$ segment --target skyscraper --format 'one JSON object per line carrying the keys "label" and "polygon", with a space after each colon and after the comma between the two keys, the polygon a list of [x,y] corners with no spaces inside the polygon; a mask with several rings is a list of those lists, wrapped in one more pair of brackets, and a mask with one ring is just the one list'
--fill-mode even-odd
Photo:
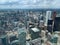
{"label": "skyscraper", "polygon": [[24,27],[20,27],[18,28],[18,32],[19,44],[22,45],[26,45],[26,31]]}

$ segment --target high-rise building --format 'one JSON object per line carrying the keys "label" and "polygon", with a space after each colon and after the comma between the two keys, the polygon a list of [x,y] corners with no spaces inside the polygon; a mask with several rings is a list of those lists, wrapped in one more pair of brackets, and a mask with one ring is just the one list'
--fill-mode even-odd
{"label": "high-rise building", "polygon": [[21,45],[26,45],[26,32],[24,28],[20,28],[19,27],[18,32],[19,44]]}
{"label": "high-rise building", "polygon": [[4,35],[0,37],[0,41],[2,45],[8,45],[8,40],[6,35]]}

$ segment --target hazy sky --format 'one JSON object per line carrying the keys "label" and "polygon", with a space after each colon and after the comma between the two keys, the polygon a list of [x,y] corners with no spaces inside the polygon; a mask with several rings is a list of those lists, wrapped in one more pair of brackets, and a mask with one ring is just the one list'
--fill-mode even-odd
{"label": "hazy sky", "polygon": [[24,9],[29,8],[60,8],[60,0],[0,0],[0,9],[4,9],[5,7],[5,9],[10,8],[14,9],[15,8],[20,8]]}

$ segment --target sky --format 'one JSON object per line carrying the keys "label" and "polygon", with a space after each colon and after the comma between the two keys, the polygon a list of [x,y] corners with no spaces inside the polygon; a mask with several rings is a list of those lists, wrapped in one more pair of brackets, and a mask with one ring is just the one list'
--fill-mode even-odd
{"label": "sky", "polygon": [[59,9],[60,7],[60,0],[0,0],[0,9],[11,9],[9,8],[14,9],[32,9],[36,8],[34,9],[40,8],[44,9],[45,7],[45,9],[50,8],[55,9],[53,8]]}

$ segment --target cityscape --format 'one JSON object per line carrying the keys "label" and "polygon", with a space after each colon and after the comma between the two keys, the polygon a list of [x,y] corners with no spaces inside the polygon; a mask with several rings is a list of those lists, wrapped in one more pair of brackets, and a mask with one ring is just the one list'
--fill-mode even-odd
{"label": "cityscape", "polygon": [[[32,9],[28,10],[30,9],[23,10],[25,9],[21,10],[23,9],[19,10],[0,10],[0,45],[59,45],[60,43],[59,44],[60,40],[60,37],[59,39],[60,34],[59,30],[60,32],[59,28],[60,30],[60,16],[59,18],[60,14],[60,11],[58,10],[40,10],[36,9],[30,10]],[[51,18],[52,17],[53,17],[54,21],[53,19],[53,22],[52,21],[48,22]],[[50,16],[51,15],[52,15],[54,16]],[[54,22],[54,24],[52,23]]]}
{"label": "cityscape", "polygon": [[0,45],[60,45],[60,0],[0,0]]}

